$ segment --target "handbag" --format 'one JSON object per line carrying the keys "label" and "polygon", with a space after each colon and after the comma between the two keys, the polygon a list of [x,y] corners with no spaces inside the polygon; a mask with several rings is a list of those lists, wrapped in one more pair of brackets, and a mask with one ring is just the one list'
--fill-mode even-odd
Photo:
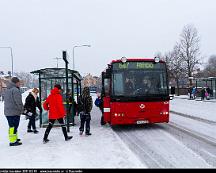
{"label": "handbag", "polygon": [[26,119],[28,119],[32,117],[33,113],[28,110],[25,108],[24,109],[23,113],[26,117]]}

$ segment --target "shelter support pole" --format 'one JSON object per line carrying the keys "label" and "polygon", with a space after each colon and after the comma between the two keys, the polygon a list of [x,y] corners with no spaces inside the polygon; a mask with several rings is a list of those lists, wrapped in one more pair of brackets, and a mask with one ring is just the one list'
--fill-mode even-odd
{"label": "shelter support pole", "polygon": [[65,51],[61,52],[63,53],[63,59],[65,62],[66,77],[66,112],[67,116],[66,114],[67,126],[67,132],[70,132],[69,119],[69,107],[68,92],[67,94],[68,90],[68,67],[67,52]]}
{"label": "shelter support pole", "polygon": [[[42,107],[41,93],[41,76],[39,72],[39,99],[41,106],[42,108],[43,106]],[[39,123],[41,129],[42,123],[42,114],[40,111],[39,119],[40,125]]]}

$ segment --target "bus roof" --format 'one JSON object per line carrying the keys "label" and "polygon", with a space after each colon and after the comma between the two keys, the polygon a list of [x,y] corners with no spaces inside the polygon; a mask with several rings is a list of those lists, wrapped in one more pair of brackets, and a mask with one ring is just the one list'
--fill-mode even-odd
{"label": "bus roof", "polygon": [[[127,61],[133,62],[134,61],[154,61],[154,58],[127,58]],[[121,62],[121,59],[115,59],[117,60],[111,60],[113,61],[109,64],[120,62]],[[162,61],[161,59],[160,62],[164,63],[163,59]]]}

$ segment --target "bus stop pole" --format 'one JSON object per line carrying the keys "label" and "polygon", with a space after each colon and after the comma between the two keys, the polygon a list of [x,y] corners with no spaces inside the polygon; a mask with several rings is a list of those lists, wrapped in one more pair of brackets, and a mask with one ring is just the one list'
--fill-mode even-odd
{"label": "bus stop pole", "polygon": [[73,125],[75,125],[75,121],[74,108],[75,104],[74,106],[74,70],[72,73],[72,121]]}
{"label": "bus stop pole", "polygon": [[215,81],[215,87],[213,91],[215,95],[215,100],[216,98],[216,79],[214,79]]}
{"label": "bus stop pole", "polygon": [[66,77],[66,113],[67,127],[67,132],[70,132],[69,119],[69,109],[68,111],[69,107],[68,92],[67,94],[68,90],[68,67],[67,52],[65,51],[61,52],[63,53],[63,59],[65,62]]}
{"label": "bus stop pole", "polygon": [[[39,98],[40,104],[42,104],[41,95],[42,95],[41,92],[41,75],[39,72]],[[40,111],[40,117],[39,115],[40,121],[40,129],[42,126],[42,114]],[[41,106],[42,108],[44,107],[42,106]]]}
{"label": "bus stop pole", "polygon": [[79,82],[80,96],[82,92],[81,82]]}

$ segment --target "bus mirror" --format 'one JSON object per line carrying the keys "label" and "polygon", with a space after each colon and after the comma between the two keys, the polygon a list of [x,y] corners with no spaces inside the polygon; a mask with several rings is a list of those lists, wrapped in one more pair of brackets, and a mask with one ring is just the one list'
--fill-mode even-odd
{"label": "bus mirror", "polygon": [[106,69],[106,77],[109,78],[111,77],[111,69]]}

